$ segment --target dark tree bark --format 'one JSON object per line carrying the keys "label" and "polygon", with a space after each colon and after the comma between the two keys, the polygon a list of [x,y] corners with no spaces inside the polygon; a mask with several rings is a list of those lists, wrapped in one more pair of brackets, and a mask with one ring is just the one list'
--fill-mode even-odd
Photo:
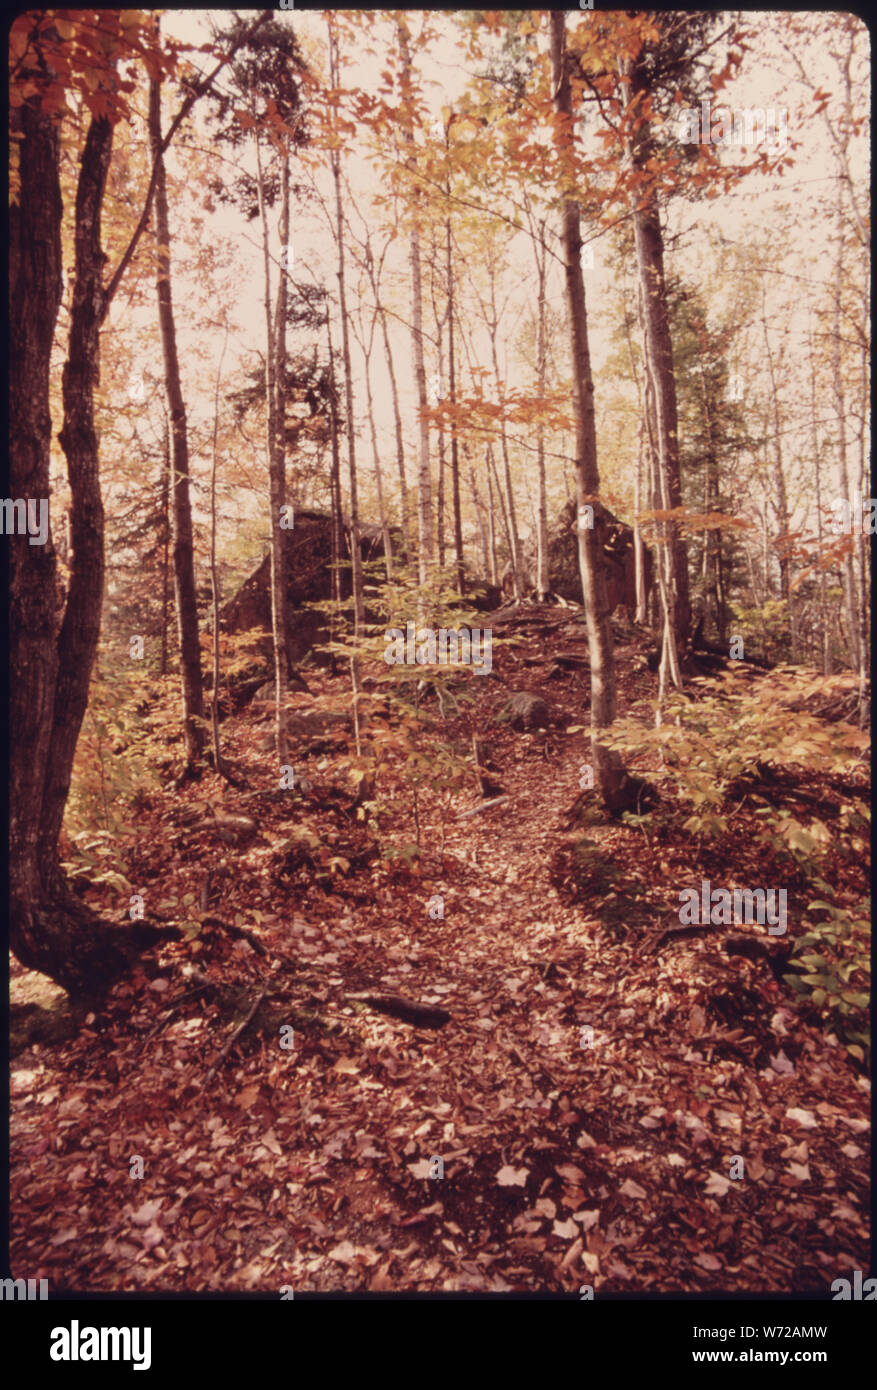
{"label": "dark tree bark", "polygon": [[[74,280],[67,358],[62,375],[63,423],[59,438],[65,454],[71,493],[69,579],[60,622],[57,565],[51,530],[45,545],[31,545],[26,535],[10,535],[10,723],[16,734],[10,743],[10,946],[22,965],[45,973],[68,991],[77,1013],[99,1002],[114,979],[126,971],[141,949],[170,931],[140,923],[121,928],[100,919],[70,891],[59,862],[59,837],[99,636],[104,573],[104,524],[93,401],[100,370],[100,327],[148,219],[156,170],[138,226],[106,291],[102,285],[106,258],[101,247],[101,215],[114,130],[106,118],[90,119],[79,166],[74,225]],[[45,67],[34,68],[37,90],[12,112],[11,126],[17,138],[20,184],[18,199],[10,208],[10,395],[16,406],[10,420],[10,490],[14,497],[49,500],[51,422],[49,390],[53,336],[62,293],[61,244],[60,138],[57,116],[42,108],[41,93],[47,85]],[[163,144],[167,144],[184,116],[231,55],[189,95]]]}
{"label": "dark tree bark", "polygon": [[[45,545],[31,546],[26,535],[10,535],[10,724],[16,735],[10,742],[10,946],[22,965],[42,971],[68,990],[76,1004],[99,998],[108,983],[126,967],[139,933],[126,932],[102,922],[72,894],[59,866],[58,841],[99,633],[103,584],[103,522],[92,395],[99,376],[99,330],[106,302],[102,286],[101,209],[113,137],[109,121],[93,118],[86,137],[77,192],[75,232],[75,276],[68,357],[63,374],[64,422],[60,437],[67,461],[72,496],[70,578],[62,622],[57,621],[57,562],[51,534]],[[50,453],[49,372],[54,328],[61,297],[61,204],[58,129],[51,117],[26,104],[12,118],[19,133],[20,201],[10,207],[10,388],[15,407],[10,420],[10,487],[13,496],[48,500]]]}
{"label": "dark tree bark", "polygon": [[171,289],[170,238],[165,167],[161,149],[160,82],[152,78],[150,82],[149,133],[156,171],[155,190],[155,226],[157,266],[157,292],[166,389],[171,420],[174,578],[180,660],[185,744],[189,769],[195,769],[204,746],[203,694],[194,563],[194,552],[189,480],[190,475],[186,410],[182,392]]}

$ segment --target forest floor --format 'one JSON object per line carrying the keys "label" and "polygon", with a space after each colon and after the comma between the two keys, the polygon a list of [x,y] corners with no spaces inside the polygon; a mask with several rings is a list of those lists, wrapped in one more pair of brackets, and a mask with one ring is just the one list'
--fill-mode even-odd
{"label": "forest floor", "polygon": [[[473,729],[485,739],[505,801],[466,817],[481,801],[474,772],[449,800],[423,787],[418,804],[422,853],[415,855],[408,733],[387,729],[387,769],[379,780],[381,850],[329,783],[342,748],[295,758],[311,787],[247,797],[210,774],[197,784],[149,789],[124,852],[125,874],[153,913],[192,924],[190,937],[151,954],[76,1036],[12,1046],[10,1260],[16,1277],[47,1277],[53,1290],[233,1291],[326,1290],[686,1292],[826,1292],[833,1279],[869,1267],[869,1084],[864,1069],[783,980],[758,925],[678,930],[681,889],[712,883],[789,887],[789,939],[802,929],[794,882],[759,849],[744,796],[722,841],[699,845],[688,836],[584,813],[580,782],[587,706],[588,672],[558,670],[552,654],[577,631],[522,621],[520,645],[495,647],[493,676],[466,675],[470,702],[441,720],[433,700],[419,751],[439,767],[436,739],[467,753]],[[252,788],[269,787],[268,714],[252,708],[222,723],[224,749]],[[646,670],[642,640],[632,635],[617,648],[621,711],[649,719],[656,678]],[[417,1027],[346,997],[358,991],[402,996],[449,1012],[443,1028]],[[555,723],[526,733],[491,722],[510,690],[542,693]],[[232,843],[235,827],[205,824],[204,801],[257,822],[248,844]],[[867,891],[867,864],[835,864],[838,891],[850,899]],[[13,1000],[20,1014],[39,981],[13,963]],[[306,672],[313,697],[338,696],[345,676]],[[86,896],[121,921],[120,897],[106,889]],[[800,785],[806,797],[826,794],[818,767]],[[259,1011],[224,1055],[222,1049],[256,1004]],[[748,935],[752,958],[725,949]],[[217,922],[243,927],[263,950]],[[208,907],[201,896],[207,870],[214,886]],[[771,675],[752,674],[771,700]]]}

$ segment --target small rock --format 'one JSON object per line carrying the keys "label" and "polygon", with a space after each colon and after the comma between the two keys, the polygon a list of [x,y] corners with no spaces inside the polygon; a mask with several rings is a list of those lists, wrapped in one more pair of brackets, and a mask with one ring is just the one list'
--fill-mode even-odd
{"label": "small rock", "polygon": [[496,717],[495,722],[510,722],[513,728],[519,731],[526,731],[536,728],[547,728],[550,722],[547,704],[540,695],[529,691],[513,692]]}

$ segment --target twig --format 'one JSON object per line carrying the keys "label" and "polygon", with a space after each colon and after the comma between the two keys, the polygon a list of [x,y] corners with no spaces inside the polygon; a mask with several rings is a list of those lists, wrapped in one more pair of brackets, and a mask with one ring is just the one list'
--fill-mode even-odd
{"label": "twig", "polygon": [[345,998],[353,1002],[364,1003],[378,1011],[400,1019],[416,1027],[435,1028],[441,1027],[452,1018],[446,1010],[416,1003],[400,996],[383,994],[347,994]]}
{"label": "twig", "polygon": [[235,936],[247,941],[257,953],[268,959],[270,954],[262,941],[248,929],[228,922],[224,919],[213,915],[206,915],[201,918],[201,924],[220,928]]}
{"label": "twig", "polygon": [[232,1046],[251,1021],[263,1000],[268,992],[267,986],[260,991],[248,1013],[241,1023],[234,1030],[204,1077],[204,1086],[208,1085],[227,1056]]}
{"label": "twig", "polygon": [[471,817],[510,800],[510,795],[504,795],[487,801],[476,807],[464,812],[458,813],[456,819],[461,820]]}

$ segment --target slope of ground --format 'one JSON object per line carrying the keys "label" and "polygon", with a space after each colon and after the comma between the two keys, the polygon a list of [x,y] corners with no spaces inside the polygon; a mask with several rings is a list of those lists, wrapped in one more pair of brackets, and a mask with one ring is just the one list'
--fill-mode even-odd
{"label": "slope of ground", "polygon": [[[702,877],[760,885],[785,882],[755,851],[746,808],[714,849],[581,812],[582,722],[589,687],[581,628],[572,615],[530,613],[503,629],[521,642],[494,648],[494,676],[467,675],[464,698],[441,719],[433,700],[420,751],[438,769],[437,739],[467,755],[473,731],[484,737],[503,800],[481,801],[475,775],[439,793],[422,780],[416,805],[422,852],[416,853],[409,746],[391,725],[379,787],[381,849],[338,789],[331,722],[323,749],[296,762],[310,786],[274,793],[264,743],[270,726],[253,710],[223,724],[224,747],[260,795],[222,789],[218,779],[144,798],[125,870],[150,910],[191,925],[188,940],[170,945],[114,990],[104,1011],[71,1041],[47,1036],[12,1057],[11,1269],[68,1290],[475,1290],[826,1291],[834,1278],[868,1266],[869,1083],[863,1069],[789,991],[756,926],[679,932],[679,890]],[[654,686],[639,639],[619,634],[620,706],[647,714]],[[514,689],[543,695],[554,722],[523,733],[491,721]],[[415,1027],[349,995],[395,995],[448,1011],[443,1028]],[[312,696],[338,694],[343,678],[308,675]],[[862,864],[839,867],[852,895],[868,880]],[[821,798],[826,790],[815,770],[802,791]],[[13,995],[35,979],[13,965]],[[230,817],[227,823],[203,812],[209,796]],[[120,918],[119,899],[89,896]],[[800,928],[790,891],[789,937]]]}

